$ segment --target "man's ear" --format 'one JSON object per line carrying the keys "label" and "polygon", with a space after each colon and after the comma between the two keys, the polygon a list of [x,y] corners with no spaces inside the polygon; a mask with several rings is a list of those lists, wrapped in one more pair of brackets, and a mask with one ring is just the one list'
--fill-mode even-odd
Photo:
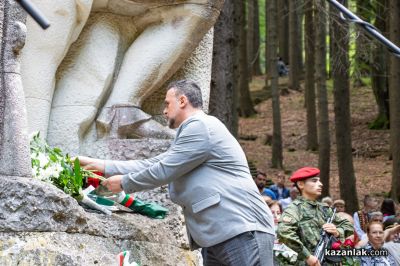
{"label": "man's ear", "polygon": [[180,95],[178,99],[178,103],[181,108],[183,108],[187,105],[188,101],[187,97],[184,95]]}
{"label": "man's ear", "polygon": [[303,190],[305,185],[305,181],[301,180],[303,181],[299,181],[298,180],[297,185],[300,190]]}

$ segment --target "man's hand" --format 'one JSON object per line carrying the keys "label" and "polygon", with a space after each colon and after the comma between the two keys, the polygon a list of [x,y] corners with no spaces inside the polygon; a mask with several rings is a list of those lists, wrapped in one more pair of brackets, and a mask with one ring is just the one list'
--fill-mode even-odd
{"label": "man's hand", "polygon": [[316,257],[312,255],[310,255],[306,260],[307,265],[312,266],[319,266],[321,265],[317,257]]}
{"label": "man's hand", "polygon": [[108,190],[114,193],[118,193],[122,191],[123,191],[121,184],[122,180],[122,175],[116,175],[110,177],[101,183],[103,186],[107,187]]}
{"label": "man's hand", "polygon": [[[77,158],[79,159],[81,167],[84,169],[89,170],[94,170],[99,172],[104,173],[105,169],[105,161],[100,159],[98,159],[82,156],[78,156]],[[72,158],[72,160],[75,160],[75,158]]]}
{"label": "man's hand", "polygon": [[327,223],[322,226],[322,227],[326,232],[331,234],[335,237],[337,238],[340,235],[335,225],[331,223]]}

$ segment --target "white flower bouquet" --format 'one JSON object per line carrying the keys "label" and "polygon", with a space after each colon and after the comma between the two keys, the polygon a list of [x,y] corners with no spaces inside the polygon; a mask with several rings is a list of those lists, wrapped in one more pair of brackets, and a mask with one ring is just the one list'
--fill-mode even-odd
{"label": "white flower bouquet", "polygon": [[90,177],[104,180],[104,177],[99,176],[88,170],[85,170],[81,167],[78,159],[72,160],[68,154],[64,156],[62,152],[59,148],[51,148],[44,140],[40,138],[39,133],[33,133],[30,138],[30,149],[32,168],[32,174],[33,178],[52,184],[74,198],[79,202],[83,203],[94,209],[96,209],[110,215],[112,212],[99,205],[88,197],[82,190],[84,179]]}

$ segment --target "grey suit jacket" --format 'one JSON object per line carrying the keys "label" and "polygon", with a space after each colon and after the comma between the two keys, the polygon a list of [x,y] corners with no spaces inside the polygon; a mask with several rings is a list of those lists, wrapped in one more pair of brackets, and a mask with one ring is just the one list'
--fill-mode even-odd
{"label": "grey suit jacket", "polygon": [[250,174],[245,155],[238,142],[218,119],[200,111],[184,121],[177,130],[176,138],[168,151],[150,159],[127,161],[106,161],[105,170],[107,176],[119,174],[123,174],[122,185],[125,192],[129,193],[154,188],[169,183],[169,191],[172,201],[178,204],[183,208],[189,240],[192,248],[213,246],[244,232],[256,230],[274,235],[273,220],[271,212],[262,198]]}

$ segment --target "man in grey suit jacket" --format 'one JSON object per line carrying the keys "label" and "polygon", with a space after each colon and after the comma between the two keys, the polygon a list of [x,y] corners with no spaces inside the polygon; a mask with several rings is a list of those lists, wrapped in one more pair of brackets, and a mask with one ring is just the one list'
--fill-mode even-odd
{"label": "man in grey suit jacket", "polygon": [[201,91],[197,84],[191,81],[183,80],[170,84],[166,93],[164,114],[168,120],[169,128],[177,128],[176,137],[168,151],[150,159],[127,161],[106,161],[84,157],[79,157],[81,164],[87,169],[93,169],[105,172],[109,178],[102,184],[115,193],[123,190],[128,193],[154,188],[169,183],[169,191],[172,201],[178,204],[183,208],[190,245],[193,249],[202,247],[203,260],[205,265],[231,265],[246,266],[259,265],[266,266],[273,265],[273,247],[274,235],[273,220],[271,212],[265,203],[252,179],[244,152],[237,141],[217,118],[205,114],[202,110],[202,100]]}

